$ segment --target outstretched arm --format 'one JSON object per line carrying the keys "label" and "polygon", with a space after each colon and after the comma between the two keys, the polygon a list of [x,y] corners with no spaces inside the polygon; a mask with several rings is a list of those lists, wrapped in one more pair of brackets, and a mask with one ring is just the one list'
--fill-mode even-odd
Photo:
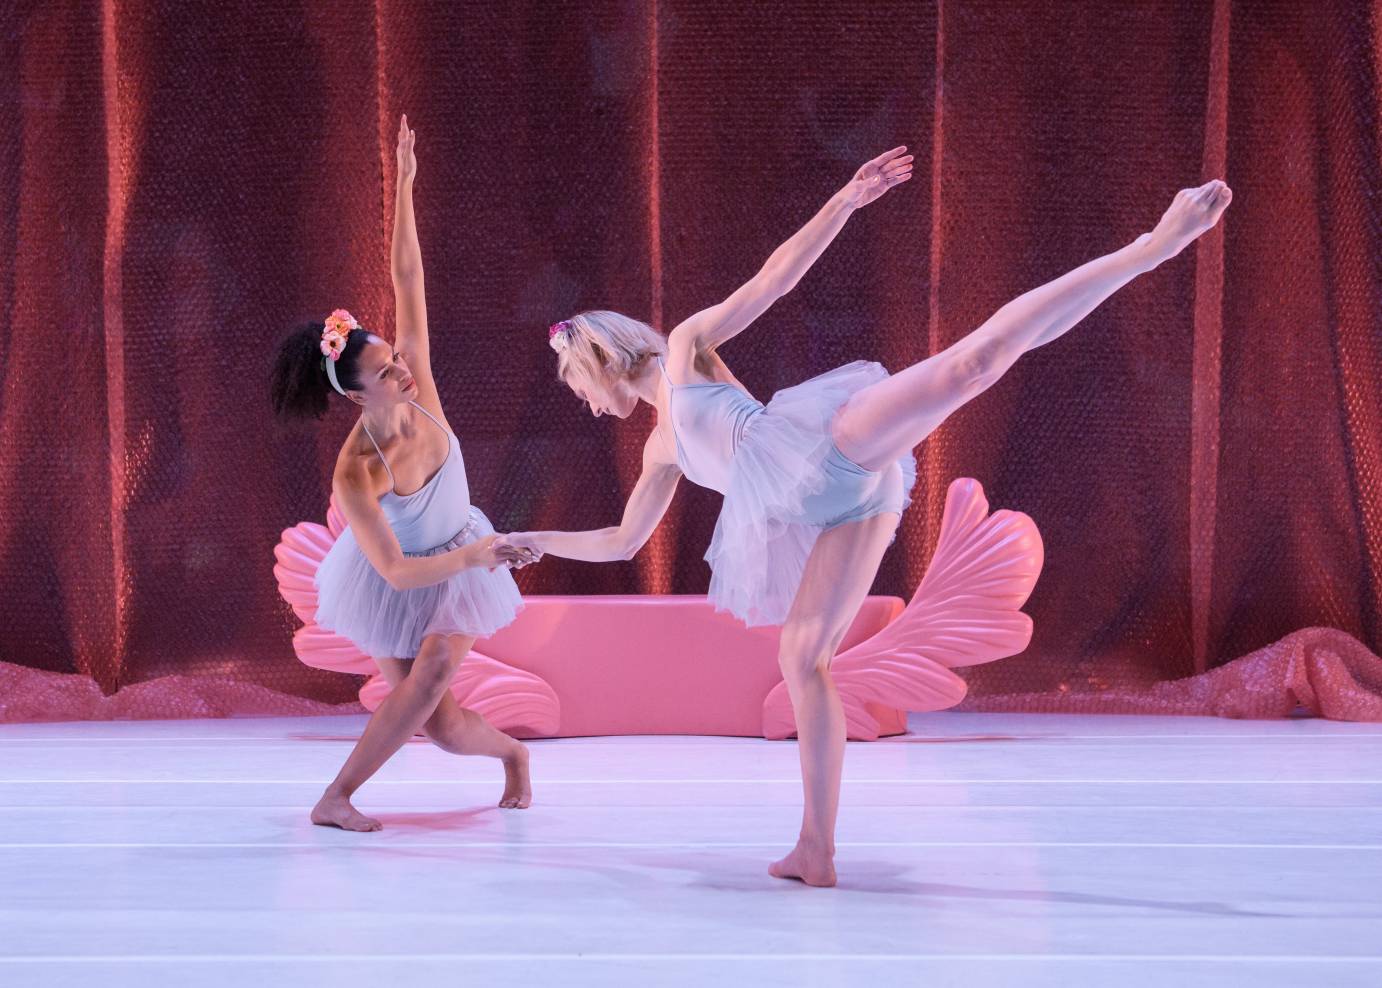
{"label": "outstretched arm", "polygon": [[888,151],[863,165],[849,182],[799,231],[775,250],[755,276],[722,302],[696,313],[673,329],[668,338],[674,353],[691,353],[711,351],[743,330],[795,285],[837,235],[853,211],[878,199],[890,188],[910,180],[913,156],[905,154],[905,145]]}
{"label": "outstretched arm", "polygon": [[422,261],[414,214],[413,187],[416,171],[415,132],[408,127],[406,115],[402,115],[396,151],[397,173],[394,226],[391,253],[391,269],[395,298],[396,349],[402,353],[424,397],[436,394],[431,369]]}
{"label": "outstretched arm", "polygon": [[659,433],[655,430],[644,445],[642,472],[626,504],[620,524],[596,530],[577,532],[547,531],[511,533],[502,537],[497,547],[501,552],[510,547],[529,550],[538,555],[548,553],[566,558],[598,562],[631,559],[647,541],[667,511],[681,475],[679,468],[665,455]]}

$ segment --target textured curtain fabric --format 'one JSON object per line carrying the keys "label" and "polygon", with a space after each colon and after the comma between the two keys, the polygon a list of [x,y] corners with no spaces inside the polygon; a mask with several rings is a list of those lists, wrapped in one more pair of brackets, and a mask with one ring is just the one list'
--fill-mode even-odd
{"label": "textured curtain fabric", "polygon": [[[544,327],[579,308],[614,307],[664,328],[734,289],[868,157],[904,141],[917,153],[916,180],[856,217],[798,288],[722,352],[759,398],[856,357],[899,369],[961,338],[1004,301],[1148,230],[1178,188],[1223,175],[1236,193],[1221,232],[1118,294],[1066,337],[1032,354],[919,448],[919,490],[873,589],[908,597],[924,571],[950,480],[978,477],[994,506],[1029,512],[1045,536],[1047,565],[1029,605],[1037,633],[1025,654],[967,672],[973,697],[1128,691],[1210,669],[1313,625],[1343,630],[1378,652],[1382,557],[1382,247],[1378,76],[1382,18],[1376,1],[737,3],[705,2],[459,4],[402,0],[249,3],[15,0],[0,16],[0,661],[92,678],[104,692],[166,675],[219,676],[329,704],[353,699],[355,681],[301,666],[289,643],[296,622],[274,588],[272,549],[283,527],[324,517],[331,467],[352,418],[344,406],[316,427],[280,428],[271,417],[266,387],[273,348],[292,324],[346,306],[369,327],[392,331],[388,256],[394,137],[401,110],[418,131],[416,199],[438,385],[466,456],[474,497],[500,529],[600,527],[615,522],[636,477],[651,409],[623,421],[592,419],[556,379]],[[719,496],[684,484],[665,523],[634,561],[596,565],[549,558],[517,575],[526,593],[701,593]]]}

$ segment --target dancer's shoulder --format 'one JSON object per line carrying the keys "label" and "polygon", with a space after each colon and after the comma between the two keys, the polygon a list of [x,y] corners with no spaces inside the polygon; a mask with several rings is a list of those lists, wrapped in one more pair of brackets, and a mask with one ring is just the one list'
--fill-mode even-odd
{"label": "dancer's shoulder", "polygon": [[704,346],[698,338],[690,334],[680,335],[674,330],[668,338],[668,353],[666,359],[666,370],[674,385],[713,383],[729,383],[739,385],[714,346]]}
{"label": "dancer's shoulder", "polygon": [[339,451],[332,478],[333,490],[343,494],[362,494],[376,499],[392,488],[393,482],[387,466],[379,452],[364,433],[362,427],[358,423]]}
{"label": "dancer's shoulder", "polygon": [[719,383],[727,383],[747,391],[730,370],[726,363],[714,348],[702,352],[698,358],[697,370],[710,380]]}

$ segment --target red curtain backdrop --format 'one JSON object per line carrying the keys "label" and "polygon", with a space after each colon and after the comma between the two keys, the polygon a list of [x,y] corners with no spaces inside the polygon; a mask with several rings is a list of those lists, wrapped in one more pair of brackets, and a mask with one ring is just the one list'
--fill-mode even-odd
{"label": "red curtain backdrop", "polygon": [[[592,528],[614,523],[636,476],[651,409],[623,422],[591,418],[555,379],[544,327],[581,307],[614,307],[665,328],[735,288],[869,156],[904,141],[917,153],[916,180],[858,215],[798,287],[723,353],[758,397],[857,357],[898,369],[956,341],[1006,300],[1148,230],[1178,188],[1223,175],[1236,192],[1222,232],[1121,292],[1065,338],[1034,353],[922,445],[918,493],[874,590],[907,596],[923,574],[950,479],[978,477],[995,505],[1031,513],[1046,538],[1047,566],[1029,606],[1037,634],[1024,655],[968,671],[974,695],[1130,687],[1209,669],[1309,625],[1331,625],[1382,648],[1382,379],[1378,64],[1382,21],[1376,1],[789,3],[657,2],[469,4],[400,0],[250,3],[16,0],[0,16],[0,439],[0,660],[91,676],[106,691],[171,673],[224,675],[331,703],[353,697],[356,682],[299,665],[289,643],[296,623],[274,588],[272,549],[283,527],[324,516],[331,465],[352,417],[344,406],[317,427],[279,428],[267,404],[268,365],[278,340],[294,323],[344,306],[381,331],[393,318],[387,259],[396,119],[405,110],[418,133],[416,199],[439,388],[466,455],[475,499],[501,528]],[[526,593],[703,593],[718,495],[683,484],[666,522],[634,561],[596,565],[550,558],[517,576]]]}

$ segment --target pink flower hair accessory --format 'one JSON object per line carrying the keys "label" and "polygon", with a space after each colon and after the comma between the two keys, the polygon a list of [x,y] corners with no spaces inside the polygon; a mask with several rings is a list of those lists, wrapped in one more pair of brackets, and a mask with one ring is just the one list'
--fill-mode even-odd
{"label": "pink flower hair accessory", "polygon": [[569,332],[571,328],[571,320],[563,320],[553,324],[549,328],[549,344],[553,350],[559,353],[566,349],[570,341]]}
{"label": "pink flower hair accessory", "polygon": [[336,309],[324,321],[324,328],[320,345],[322,353],[332,361],[338,360],[345,347],[348,334],[353,330],[361,328],[358,322],[346,309]]}
{"label": "pink flower hair accessory", "polygon": [[340,384],[336,372],[335,365],[343,352],[350,332],[361,328],[357,320],[345,309],[335,309],[325,320],[320,346],[323,356],[323,365],[332,386],[339,394],[346,395],[345,391]]}

